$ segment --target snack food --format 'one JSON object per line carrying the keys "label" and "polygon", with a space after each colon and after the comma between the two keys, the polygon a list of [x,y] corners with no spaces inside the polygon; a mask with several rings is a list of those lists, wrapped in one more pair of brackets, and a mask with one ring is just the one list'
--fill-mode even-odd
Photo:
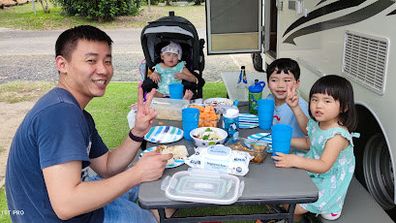
{"label": "snack food", "polygon": [[202,140],[219,140],[220,138],[220,136],[211,128],[206,128],[205,130],[201,132],[196,135],[194,135],[194,137]]}
{"label": "snack food", "polygon": [[199,124],[197,125],[200,127],[216,127],[219,119],[219,115],[217,115],[213,106],[206,106],[194,105],[190,105],[190,107],[196,108],[200,110]]}
{"label": "snack food", "polygon": [[173,158],[169,160],[168,161],[167,165],[174,163],[174,160],[179,159],[185,160],[187,158],[188,154],[188,152],[186,146],[182,145],[177,145],[171,146],[161,145],[156,147],[155,151],[160,153],[163,154],[167,154],[171,153],[173,154]]}
{"label": "snack food", "polygon": [[265,151],[267,147],[266,144],[262,143],[252,143],[252,147],[251,149],[247,147],[244,145],[239,141],[239,142],[229,145],[230,148],[234,150],[243,151],[248,152],[253,158],[251,161],[254,163],[262,163],[264,160],[266,156],[266,155]]}

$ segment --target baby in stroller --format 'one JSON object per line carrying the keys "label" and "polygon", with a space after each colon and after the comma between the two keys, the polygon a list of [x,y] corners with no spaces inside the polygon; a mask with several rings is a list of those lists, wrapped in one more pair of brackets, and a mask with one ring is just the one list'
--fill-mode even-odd
{"label": "baby in stroller", "polygon": [[186,63],[185,61],[181,61],[182,55],[182,50],[181,45],[170,40],[169,44],[161,48],[160,54],[161,62],[156,64],[154,67],[154,71],[148,73],[148,78],[145,79],[142,86],[145,92],[149,91],[153,88],[157,88],[156,97],[167,97],[169,94],[169,90],[168,85],[174,83],[183,83],[186,90],[185,90],[183,99],[190,100],[193,96],[193,91],[191,91],[191,87],[198,84],[199,80],[185,67]]}

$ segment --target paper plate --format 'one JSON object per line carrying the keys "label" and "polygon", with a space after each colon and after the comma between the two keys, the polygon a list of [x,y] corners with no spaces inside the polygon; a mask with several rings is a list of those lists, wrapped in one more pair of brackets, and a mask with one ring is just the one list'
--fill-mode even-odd
{"label": "paper plate", "polygon": [[[174,161],[172,164],[168,164],[167,163],[166,168],[174,168],[184,164],[186,162],[182,159],[174,159]],[[156,146],[148,148],[147,149],[140,153],[139,157],[142,157],[144,153],[155,151],[156,147]]]}
{"label": "paper plate", "polygon": [[145,135],[144,139],[152,143],[161,143],[163,144],[170,143],[178,141],[183,138],[183,130],[179,128],[172,126],[156,126],[151,128],[147,134]]}
{"label": "paper plate", "polygon": [[265,142],[267,143],[268,147],[267,151],[268,153],[272,153],[272,135],[269,133],[256,133],[258,134],[254,134],[247,137],[247,139],[260,141]]}
{"label": "paper plate", "polygon": [[239,114],[239,128],[244,129],[250,128],[254,128],[258,127],[258,116],[253,114],[246,113],[243,113]]}

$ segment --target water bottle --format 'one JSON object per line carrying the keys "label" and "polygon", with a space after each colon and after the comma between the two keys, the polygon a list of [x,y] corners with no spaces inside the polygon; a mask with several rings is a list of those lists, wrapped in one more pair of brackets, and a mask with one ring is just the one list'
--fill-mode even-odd
{"label": "water bottle", "polygon": [[238,93],[241,94],[242,98],[246,97],[247,93],[248,85],[246,73],[245,68],[245,66],[241,66],[241,68],[237,84],[237,88],[238,88],[240,92]]}
{"label": "water bottle", "polygon": [[260,81],[257,79],[255,79],[255,81],[253,85],[249,86],[248,100],[249,102],[249,113],[253,114],[257,114],[257,101],[262,98],[262,92],[265,86],[265,82],[264,81]]}
{"label": "water bottle", "polygon": [[228,108],[223,115],[223,128],[228,134],[227,141],[233,143],[237,141],[238,141],[239,135],[239,111],[237,107],[233,106],[233,107]]}

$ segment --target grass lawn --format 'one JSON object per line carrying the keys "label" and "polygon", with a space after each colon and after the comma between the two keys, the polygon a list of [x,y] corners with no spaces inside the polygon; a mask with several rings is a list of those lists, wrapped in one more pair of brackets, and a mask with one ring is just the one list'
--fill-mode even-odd
{"label": "grass lawn", "polygon": [[50,13],[44,13],[39,3],[36,7],[37,14],[35,15],[30,4],[25,4],[3,9],[0,9],[0,27],[27,30],[43,30],[64,29],[83,24],[90,24],[102,28],[143,28],[148,22],[167,15],[169,11],[175,11],[175,15],[184,17],[191,21],[197,28],[201,28],[205,27],[205,6],[188,6],[184,7],[172,6],[166,6],[162,7],[158,6],[151,6],[150,9],[146,6],[142,6],[138,15],[134,16],[121,16],[110,22],[98,22],[75,16],[66,16],[61,13],[61,8],[52,6],[50,8]]}
{"label": "grass lawn", "polygon": [[[110,84],[104,97],[96,98],[90,102],[86,109],[91,113],[94,118],[97,128],[105,143],[111,148],[119,145],[126,135],[128,131],[128,126],[126,116],[129,110],[130,104],[136,102],[137,90],[137,83],[128,83],[116,82]],[[259,212],[266,211],[260,206],[232,206],[230,207],[218,207],[186,209],[180,211],[179,216],[188,215],[196,215],[198,216],[211,214],[246,213]],[[219,97],[226,97],[226,91],[223,83],[206,83],[204,90],[204,98]],[[9,217],[6,213],[7,207],[4,188],[0,188],[0,222],[11,222]],[[242,221],[247,223],[253,221]]]}

